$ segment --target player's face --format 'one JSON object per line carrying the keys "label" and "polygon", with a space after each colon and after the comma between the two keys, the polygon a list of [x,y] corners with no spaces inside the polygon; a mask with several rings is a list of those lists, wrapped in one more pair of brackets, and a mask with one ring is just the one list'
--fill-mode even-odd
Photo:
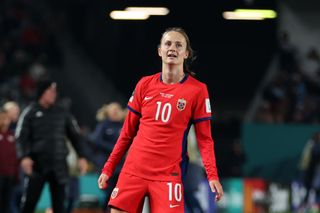
{"label": "player's face", "polygon": [[166,33],[162,38],[160,46],[158,49],[158,53],[159,55],[162,59],[163,63],[167,64],[176,65],[183,65],[184,60],[188,58],[188,52],[186,46],[187,46],[186,41],[186,40],[183,35],[178,32],[173,31],[169,31],[171,32]]}

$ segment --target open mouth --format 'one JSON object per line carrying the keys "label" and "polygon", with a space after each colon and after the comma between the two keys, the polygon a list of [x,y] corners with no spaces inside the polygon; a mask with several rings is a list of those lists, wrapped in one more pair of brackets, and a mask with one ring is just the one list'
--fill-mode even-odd
{"label": "open mouth", "polygon": [[168,54],[167,56],[170,58],[175,58],[178,57],[174,54]]}

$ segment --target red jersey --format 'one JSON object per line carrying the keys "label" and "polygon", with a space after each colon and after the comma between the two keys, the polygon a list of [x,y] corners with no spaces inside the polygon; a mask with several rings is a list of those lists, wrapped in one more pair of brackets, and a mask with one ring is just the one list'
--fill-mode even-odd
{"label": "red jersey", "polygon": [[187,165],[187,136],[191,125],[194,124],[199,148],[209,181],[213,179],[218,180],[214,151],[213,140],[211,136],[211,126],[210,128],[211,113],[210,102],[206,85],[187,74],[183,80],[175,84],[164,84],[161,78],[161,73],[142,78],[138,83],[133,94],[128,103],[129,112],[124,124],[120,135],[114,149],[104,167],[102,172],[110,176],[116,165],[129,148],[128,154],[122,172],[127,173],[147,179],[152,180],[166,181],[181,180]]}

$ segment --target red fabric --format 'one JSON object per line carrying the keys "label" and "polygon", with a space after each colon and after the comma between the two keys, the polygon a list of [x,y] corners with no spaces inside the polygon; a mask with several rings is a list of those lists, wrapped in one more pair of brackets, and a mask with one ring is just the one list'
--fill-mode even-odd
{"label": "red fabric", "polygon": [[17,177],[18,171],[18,162],[16,154],[15,138],[12,132],[8,131],[9,132],[0,133],[0,175],[3,176]]}
{"label": "red fabric", "polygon": [[214,151],[214,144],[213,140],[211,136],[211,122],[208,120],[204,121],[195,123],[195,129],[199,150],[202,157],[203,164],[206,170],[208,180],[219,180],[216,165],[216,161]]}
{"label": "red fabric", "polygon": [[109,202],[109,206],[112,206],[130,213],[138,213],[142,212],[142,210],[145,194],[148,193],[149,201],[152,208],[152,212],[159,213],[183,213],[184,211],[183,187],[181,181],[175,182],[154,181],[148,180],[132,175],[121,173],[116,186],[114,189]]}
{"label": "red fabric", "polygon": [[140,177],[151,180],[168,181],[176,181],[181,180],[183,169],[187,153],[186,145],[187,134],[192,122],[196,123],[197,137],[201,154],[209,180],[218,178],[215,161],[213,143],[210,126],[211,112],[206,85],[202,83],[190,76],[180,83],[170,85],[162,83],[160,73],[154,75],[145,77],[140,80],[137,85],[133,95],[128,102],[129,113],[124,124],[121,134],[113,151],[104,167],[103,172],[110,176],[114,170],[116,165],[129,147],[127,158],[122,171]]}

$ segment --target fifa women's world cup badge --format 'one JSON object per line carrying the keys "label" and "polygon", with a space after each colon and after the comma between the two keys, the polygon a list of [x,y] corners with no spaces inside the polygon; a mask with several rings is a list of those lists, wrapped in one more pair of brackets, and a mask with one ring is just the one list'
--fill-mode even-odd
{"label": "fifa women's world cup badge", "polygon": [[184,99],[178,99],[177,104],[177,109],[180,111],[184,110],[186,106],[186,100]]}

